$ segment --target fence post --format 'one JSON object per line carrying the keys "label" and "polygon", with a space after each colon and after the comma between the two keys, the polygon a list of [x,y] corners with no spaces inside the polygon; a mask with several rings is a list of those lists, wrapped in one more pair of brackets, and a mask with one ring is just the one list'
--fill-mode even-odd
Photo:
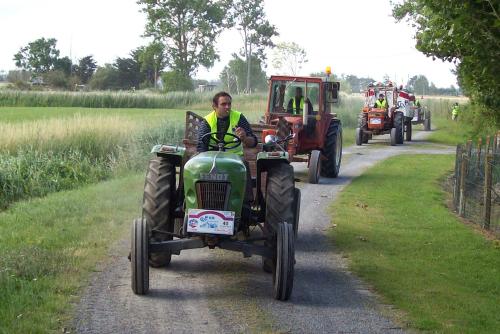
{"label": "fence post", "polygon": [[455,172],[454,186],[453,195],[453,201],[454,209],[458,211],[459,206],[460,184],[460,180],[461,180],[460,176],[462,149],[462,145],[458,143],[456,151]]}
{"label": "fence post", "polygon": [[492,177],[492,165],[493,155],[488,153],[485,158],[485,172],[484,195],[484,229],[490,229],[491,211],[491,199]]}
{"label": "fence post", "polygon": [[479,138],[478,140],[477,149],[477,153],[476,170],[476,175],[479,175],[480,167],[481,152],[482,148],[482,138]]}
{"label": "fence post", "polygon": [[463,154],[462,155],[462,159],[460,169],[460,188],[459,193],[460,191],[459,200],[459,215],[460,217],[464,217],[465,211],[465,179],[468,161],[467,160],[467,154],[465,153]]}
{"label": "fence post", "polygon": [[485,153],[486,155],[489,154],[491,140],[490,142],[490,136],[487,136],[486,139],[485,149]]}
{"label": "fence post", "polygon": [[498,143],[498,131],[495,135],[495,139],[493,139],[493,148],[492,152],[493,154],[497,153]]}

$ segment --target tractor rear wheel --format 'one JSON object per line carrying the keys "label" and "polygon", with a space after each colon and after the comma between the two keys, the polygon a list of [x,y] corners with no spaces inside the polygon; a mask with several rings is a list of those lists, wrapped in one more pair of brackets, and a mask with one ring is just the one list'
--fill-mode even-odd
{"label": "tractor rear wheel", "polygon": [[285,222],[278,224],[278,230],[276,236],[276,262],[273,275],[274,298],[281,301],[285,301],[288,300],[292,292],[294,275],[295,251],[295,240],[292,225]]}
{"label": "tractor rear wheel", "polygon": [[320,173],[321,167],[321,152],[318,150],[314,150],[310,153],[309,162],[308,179],[309,183],[313,184],[317,184],[319,180]]}
{"label": "tractor rear wheel", "polygon": [[294,233],[295,239],[296,237],[297,239],[300,214],[301,190],[295,187],[294,192],[294,201],[293,205],[294,209],[294,216],[293,227]]}
{"label": "tractor rear wheel", "polygon": [[142,295],[147,294],[149,287],[149,267],[148,263],[149,243],[149,233],[146,220],[142,219],[135,219],[132,225],[131,238],[131,254],[130,252],[131,260],[132,284],[132,289],[135,294]]}
{"label": "tractor rear wheel", "polygon": [[[143,215],[152,230],[158,230],[172,233],[174,229],[173,206],[175,203],[175,166],[166,159],[161,157],[155,157],[150,160],[146,177],[144,189],[143,206]],[[152,267],[160,267],[167,266],[171,260],[171,254],[168,252],[150,253],[149,262]],[[152,232],[152,240],[157,241],[161,241],[172,240],[172,235],[157,233]]]}
{"label": "tractor rear wheel", "polygon": [[329,127],[326,137],[323,153],[327,159],[321,162],[321,176],[327,177],[334,178],[338,176],[340,168],[342,155],[342,127],[340,121],[336,121],[332,120]]}
{"label": "tractor rear wheel", "polygon": [[404,118],[403,113],[399,112],[396,112],[394,117],[394,128],[396,128],[396,144],[403,144],[404,136]]}

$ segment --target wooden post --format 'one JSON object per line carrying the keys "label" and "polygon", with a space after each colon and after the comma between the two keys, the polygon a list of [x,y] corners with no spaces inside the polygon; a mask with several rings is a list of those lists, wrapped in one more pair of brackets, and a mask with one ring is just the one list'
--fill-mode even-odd
{"label": "wooden post", "polygon": [[472,140],[468,140],[466,144],[467,163],[466,174],[467,175],[469,175],[469,171],[471,167],[470,164],[472,153]]}
{"label": "wooden post", "polygon": [[488,153],[485,158],[485,172],[484,195],[484,229],[490,229],[491,209],[491,199],[492,177],[492,165],[493,155]]}
{"label": "wooden post", "polygon": [[482,142],[482,138],[479,138],[478,140],[477,149],[477,153],[476,170],[476,175],[479,175],[480,171],[480,164],[481,156]]}
{"label": "wooden post", "polygon": [[485,153],[486,155],[489,154],[491,140],[490,142],[490,136],[487,136],[486,139],[485,149]]}
{"label": "wooden post", "polygon": [[496,133],[494,136],[492,148],[492,153],[495,154],[497,150],[498,139],[498,135]]}
{"label": "wooden post", "polygon": [[459,216],[464,217],[465,213],[465,189],[466,183],[465,185],[466,177],[465,179],[467,167],[468,160],[467,162],[467,155],[465,152],[463,155],[462,153],[462,158],[460,170],[460,188],[459,193],[460,191],[459,200]]}
{"label": "wooden post", "polygon": [[454,207],[458,212],[459,206],[460,186],[460,182],[461,178],[460,175],[461,165],[462,149],[462,145],[458,143],[456,151],[455,173],[454,187],[453,196],[453,202]]}

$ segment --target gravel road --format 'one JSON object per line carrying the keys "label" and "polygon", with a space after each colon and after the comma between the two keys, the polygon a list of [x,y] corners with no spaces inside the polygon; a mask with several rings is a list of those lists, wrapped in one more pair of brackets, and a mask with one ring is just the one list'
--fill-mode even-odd
{"label": "gravel road", "polygon": [[[454,152],[453,148],[429,144],[422,141],[427,133],[416,131],[414,135],[414,141],[400,146],[390,147],[386,136],[379,137],[371,144],[344,149],[344,160],[339,177],[335,179],[320,178],[320,184],[297,183],[302,191],[301,213],[299,235],[296,245],[296,259],[294,289],[289,302],[277,302],[272,297],[272,276],[262,271],[260,257],[244,258],[240,254],[227,251],[202,249],[183,251],[179,257],[174,257],[169,268],[150,270],[150,293],[146,296],[135,296],[130,289],[130,265],[127,259],[129,244],[128,238],[117,244],[102,270],[95,275],[78,304],[74,324],[77,333],[237,333],[260,332],[293,333],[403,333],[402,329],[380,313],[382,307],[367,287],[347,270],[346,263],[325,235],[331,224],[327,208],[345,186],[364,171],[378,162],[394,155],[410,153],[441,154]],[[294,164],[297,176],[305,181],[307,174],[305,164]]]}

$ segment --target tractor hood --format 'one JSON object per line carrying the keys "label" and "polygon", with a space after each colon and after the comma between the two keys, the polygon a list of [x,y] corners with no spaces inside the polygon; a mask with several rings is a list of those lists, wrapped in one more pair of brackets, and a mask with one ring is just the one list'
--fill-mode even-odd
{"label": "tractor hood", "polygon": [[[206,203],[214,203],[213,198],[226,198],[221,201],[226,203],[225,207],[210,207],[210,209],[226,210],[235,212],[236,216],[240,216],[245,192],[246,182],[246,169],[245,165],[240,157],[233,153],[213,151],[209,151],[200,153],[189,160],[184,167],[184,187],[186,202],[186,209],[208,209]],[[211,188],[210,184],[218,184],[222,187],[215,187]],[[208,193],[201,189],[211,189]],[[200,183],[208,187],[199,187]],[[222,193],[214,193],[220,190]]]}

